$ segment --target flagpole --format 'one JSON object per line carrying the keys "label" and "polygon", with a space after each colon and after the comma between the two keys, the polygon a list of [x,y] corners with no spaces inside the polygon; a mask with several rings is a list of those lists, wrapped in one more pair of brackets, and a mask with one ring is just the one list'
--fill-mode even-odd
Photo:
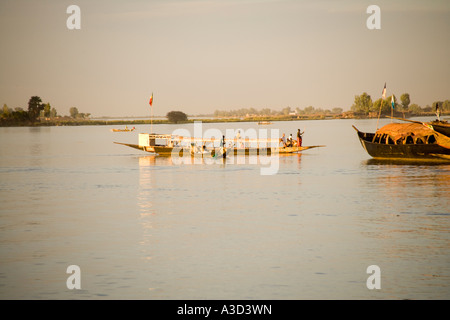
{"label": "flagpole", "polygon": [[378,129],[379,119],[381,115],[381,111],[383,103],[383,98],[381,98],[380,107],[379,114],[377,120],[377,131]]}
{"label": "flagpole", "polygon": [[382,106],[383,104],[386,92],[386,83],[385,83],[382,93],[382,99],[381,97],[380,107],[379,114],[377,120],[377,129],[378,131],[378,127],[379,119],[381,115]]}
{"label": "flagpole", "polygon": [[152,108],[153,100],[153,91],[152,94],[150,98],[149,102],[151,109],[151,128],[150,132],[151,130],[150,134],[153,134],[152,124],[153,120],[153,106]]}
{"label": "flagpole", "polygon": [[395,104],[394,97],[394,95],[392,95],[391,98],[391,124],[393,120],[393,112]]}
{"label": "flagpole", "polygon": [[[391,105],[391,124],[393,120],[393,106]],[[392,103],[391,103],[392,104]]]}

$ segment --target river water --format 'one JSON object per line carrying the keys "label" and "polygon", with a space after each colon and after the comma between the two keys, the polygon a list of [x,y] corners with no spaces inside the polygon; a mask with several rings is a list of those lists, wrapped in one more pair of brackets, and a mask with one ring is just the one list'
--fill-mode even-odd
{"label": "river water", "polygon": [[[305,132],[302,145],[326,145],[297,154],[277,157],[266,163],[257,157],[233,157],[220,162],[177,163],[174,159],[153,156],[112,142],[137,143],[139,132],[149,132],[149,125],[136,126],[136,133],[112,133],[109,126],[0,128],[0,299],[364,299],[450,299],[450,164],[440,163],[374,161],[361,146],[352,125],[363,131],[374,131],[377,120],[320,120],[283,122],[261,127],[254,123],[231,123],[203,124],[203,130],[264,130],[295,135],[298,128]],[[79,266],[78,278],[81,289],[69,289],[67,268],[72,265]],[[153,125],[154,132],[171,133],[178,129],[194,130],[194,124],[178,125]],[[381,288],[370,289],[367,283],[369,278]],[[368,266],[379,266],[379,272],[367,272]],[[271,174],[263,174],[263,169],[271,167]],[[380,120],[381,126],[391,120]]]}

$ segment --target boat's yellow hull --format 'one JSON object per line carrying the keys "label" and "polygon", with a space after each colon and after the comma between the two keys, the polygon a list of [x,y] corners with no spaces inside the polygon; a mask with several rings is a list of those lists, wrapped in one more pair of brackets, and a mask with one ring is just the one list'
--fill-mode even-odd
{"label": "boat's yellow hull", "polygon": [[184,147],[154,146],[142,146],[131,144],[118,143],[137,149],[147,152],[153,153],[157,154],[161,156],[172,156],[176,155],[182,157],[185,153],[194,156],[210,156],[214,157],[217,153],[229,155],[262,155],[283,154],[296,153],[305,150],[318,147],[324,147],[322,146],[315,146],[293,147],[255,148],[225,148],[222,152],[222,148],[207,149],[202,152],[197,152],[200,150],[193,149],[188,147]]}

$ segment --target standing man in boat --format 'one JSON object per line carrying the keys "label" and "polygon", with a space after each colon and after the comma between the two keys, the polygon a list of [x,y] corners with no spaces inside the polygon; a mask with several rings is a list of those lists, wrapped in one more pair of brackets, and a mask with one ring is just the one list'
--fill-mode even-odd
{"label": "standing man in boat", "polygon": [[305,132],[301,132],[300,129],[298,129],[297,134],[297,147],[301,147],[302,145],[302,136],[304,133]]}
{"label": "standing man in boat", "polygon": [[281,138],[280,137],[280,142],[283,143],[283,147],[286,147],[286,138],[284,132]]}

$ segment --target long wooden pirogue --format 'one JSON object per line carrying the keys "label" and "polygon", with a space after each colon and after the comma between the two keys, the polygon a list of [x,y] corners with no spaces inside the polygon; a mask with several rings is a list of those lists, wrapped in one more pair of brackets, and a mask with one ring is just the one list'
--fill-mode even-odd
{"label": "long wooden pirogue", "polygon": [[139,134],[139,144],[134,144],[115,142],[113,143],[124,145],[129,147],[163,156],[168,156],[175,155],[182,156],[186,153],[195,156],[199,155],[216,157],[230,155],[270,155],[276,153],[284,154],[295,153],[312,148],[323,147],[323,145],[309,146],[303,146],[279,147],[279,139],[226,139],[222,140],[212,138],[208,139],[188,137],[160,134]]}

